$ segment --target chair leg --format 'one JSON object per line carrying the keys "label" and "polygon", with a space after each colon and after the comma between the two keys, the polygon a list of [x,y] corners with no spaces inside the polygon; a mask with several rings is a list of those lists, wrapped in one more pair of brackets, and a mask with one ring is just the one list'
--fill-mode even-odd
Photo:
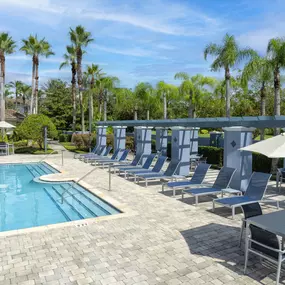
{"label": "chair leg", "polygon": [[181,195],[182,193],[182,202],[184,199],[184,194],[183,189]]}
{"label": "chair leg", "polygon": [[245,221],[243,221],[242,224],[240,233],[239,246],[240,247],[241,247],[242,239],[245,226]]}
{"label": "chair leg", "polygon": [[196,195],[195,198],[195,204],[197,207],[198,203],[198,195]]}
{"label": "chair leg", "polygon": [[162,193],[164,193],[165,183],[162,183]]}
{"label": "chair leg", "polygon": [[177,196],[176,195],[176,191],[174,187],[173,189],[173,197]]}
{"label": "chair leg", "polygon": [[282,259],[282,255],[283,254],[279,253],[278,260],[277,272],[276,277],[276,285],[279,285],[280,275],[281,271]]}
{"label": "chair leg", "polygon": [[235,207],[232,207],[232,219],[234,219],[235,213]]}
{"label": "chair leg", "polygon": [[249,246],[249,229],[248,225],[249,227],[248,223],[246,227],[245,242],[245,259],[244,270],[244,274],[246,274],[247,266],[248,262]]}
{"label": "chair leg", "polygon": [[145,187],[149,186],[148,185],[148,182],[146,178],[145,180]]}
{"label": "chair leg", "polygon": [[213,200],[212,208],[212,212],[215,212],[215,200]]}

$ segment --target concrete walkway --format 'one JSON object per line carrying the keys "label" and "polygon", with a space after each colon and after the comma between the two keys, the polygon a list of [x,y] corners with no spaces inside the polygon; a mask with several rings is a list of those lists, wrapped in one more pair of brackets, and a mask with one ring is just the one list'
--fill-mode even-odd
{"label": "concrete walkway", "polygon": [[[112,191],[108,191],[108,175],[106,170],[98,169],[83,181],[130,209],[128,213],[111,219],[99,220],[90,224],[86,219],[76,226],[42,230],[23,234],[14,234],[0,237],[0,284],[94,284],[105,285],[118,284],[122,285],[133,284],[139,285],[164,284],[172,285],[181,284],[209,284],[213,285],[228,284],[236,285],[241,284],[275,284],[275,268],[267,264],[261,264],[258,258],[250,259],[247,276],[243,276],[243,250],[238,247],[238,242],[240,226],[240,214],[236,220],[231,220],[231,211],[227,209],[217,210],[215,214],[210,211],[211,203],[209,199],[202,199],[199,206],[195,208],[193,199],[189,198],[182,202],[179,197],[175,198],[169,197],[170,193],[162,194],[160,185],[152,184],[148,188],[142,187],[115,175],[112,178]],[[73,176],[81,176],[88,172],[93,167],[73,158],[73,153],[64,152],[64,166],[61,165],[61,154],[49,156],[47,160],[55,165],[61,170]],[[44,156],[18,155],[6,157],[1,157],[1,162],[17,162],[38,161]],[[210,182],[215,179],[217,171],[211,171],[206,179]],[[267,205],[264,211],[276,211],[275,207]],[[62,147],[55,145],[51,146],[56,149]],[[284,197],[278,196],[278,200]]]}

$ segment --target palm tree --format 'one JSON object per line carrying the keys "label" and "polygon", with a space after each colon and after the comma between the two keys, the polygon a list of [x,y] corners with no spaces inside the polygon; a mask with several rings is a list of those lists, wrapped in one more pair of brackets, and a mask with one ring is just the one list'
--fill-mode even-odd
{"label": "palm tree", "polygon": [[[32,56],[32,92],[31,101],[30,112],[33,113],[37,114],[38,112],[38,95],[39,75],[39,70],[38,72],[39,64],[39,57],[42,56],[49,57],[50,55],[54,55],[53,50],[52,52],[51,46],[44,38],[40,40],[38,39],[37,35],[34,36],[30,35],[27,39],[23,39],[22,41],[23,45],[20,49],[20,50],[25,52],[27,56],[28,55]],[[35,103],[34,105],[34,101],[35,99]]]}
{"label": "palm tree", "polygon": [[67,51],[64,55],[64,62],[62,62],[59,68],[62,69],[62,68],[67,66],[71,66],[71,70],[72,76],[71,82],[72,88],[71,87],[72,93],[73,115],[72,126],[73,133],[76,129],[76,50],[74,46],[73,45],[65,47]]}
{"label": "palm tree", "polygon": [[[120,82],[118,78],[114,76],[105,76],[107,77],[102,77],[97,79],[96,83],[99,90],[99,96],[100,100],[103,100],[103,120],[106,121],[107,119],[107,105],[108,97],[112,94],[114,90]],[[100,120],[101,118],[101,112],[100,114]],[[104,97],[101,98],[101,96],[102,96]]]}
{"label": "palm tree", "polygon": [[91,129],[91,126],[94,115],[93,106],[93,99],[95,83],[97,79],[101,77],[104,73],[101,73],[102,69],[99,69],[99,66],[94,64],[92,64],[87,66],[87,69],[85,73],[87,77],[90,81],[89,81],[90,86],[89,95],[89,107],[90,105],[89,114],[89,129]]}
{"label": "palm tree", "polygon": [[243,60],[249,58],[253,58],[258,54],[254,50],[249,48],[241,49],[235,39],[233,35],[226,34],[223,40],[221,46],[214,43],[211,43],[207,45],[204,51],[204,57],[206,60],[209,54],[215,57],[215,61],[211,64],[211,68],[213,71],[217,71],[223,68],[225,72],[226,90],[226,116],[230,118],[230,80],[231,76],[230,69]]}
{"label": "palm tree", "polygon": [[[255,57],[244,67],[241,78],[241,82],[243,86],[246,90],[248,86],[248,82],[254,80],[258,85],[260,89],[260,112],[261,116],[265,116],[266,114],[265,101],[266,103],[266,89],[269,84],[272,80],[273,78],[272,67],[270,63],[267,59],[268,58],[259,57]],[[261,130],[260,139],[263,140],[264,138],[264,131],[263,129]]]}
{"label": "palm tree", "polygon": [[17,111],[18,104],[18,100],[20,93],[21,95],[21,90],[23,83],[24,82],[18,81],[17,80],[13,82],[8,83],[10,84],[8,85],[12,88],[14,88],[15,92],[15,110]]}
{"label": "palm tree", "polygon": [[194,76],[190,77],[191,76],[184,72],[180,72],[175,74],[174,78],[182,80],[182,82],[180,86],[180,90],[181,94],[187,98],[188,97],[189,106],[188,113],[188,117],[191,118],[195,118],[196,116],[196,105],[203,94],[204,90],[205,92],[204,86],[213,87],[214,87],[216,81],[214,78],[208,77],[198,74]]}
{"label": "palm tree", "polygon": [[15,51],[16,45],[11,36],[10,37],[8,33],[0,33],[0,66],[1,64],[0,74],[0,120],[3,121],[5,120],[5,100],[4,96],[5,92],[5,55],[11,54]]}
{"label": "palm tree", "polygon": [[24,84],[21,87],[22,97],[23,101],[23,105],[24,113],[27,114],[28,112],[28,107],[26,105],[26,100],[31,97],[32,89],[31,91],[31,86]]}
{"label": "palm tree", "polygon": [[87,47],[89,43],[93,41],[91,37],[91,33],[86,31],[84,27],[80,25],[74,29],[70,28],[70,32],[69,33],[70,39],[76,50],[77,66],[77,80],[79,91],[79,100],[80,104],[81,116],[82,131],[85,131],[84,114],[83,104],[82,91],[82,57],[84,52],[82,48]]}
{"label": "palm tree", "polygon": [[156,88],[158,97],[163,99],[163,119],[167,119],[167,108],[169,103],[171,99],[173,99],[177,98],[178,94],[178,88],[175,86],[171,84],[165,83],[164,81],[160,81],[159,83],[158,81]]}
{"label": "palm tree", "polygon": [[138,99],[143,104],[146,109],[146,119],[149,120],[149,113],[152,101],[152,96],[154,92],[153,88],[150,83],[146,82],[141,82],[137,84],[134,91],[135,95]]}
{"label": "palm tree", "polygon": [[[268,44],[267,51],[267,55],[269,63],[273,71],[274,83],[274,114],[278,116],[280,116],[280,85],[281,87],[280,78],[280,70],[284,68],[285,66],[285,39],[283,38],[274,38],[276,39],[271,39]],[[280,133],[280,129],[275,128],[275,133],[276,135]]]}

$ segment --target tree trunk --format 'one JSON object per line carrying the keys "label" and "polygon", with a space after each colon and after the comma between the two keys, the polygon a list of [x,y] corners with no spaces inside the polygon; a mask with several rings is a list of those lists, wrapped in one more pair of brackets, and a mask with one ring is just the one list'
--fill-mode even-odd
{"label": "tree trunk", "polygon": [[104,116],[103,120],[106,121],[107,121],[107,98],[104,98]]}
{"label": "tree trunk", "polygon": [[231,97],[230,92],[230,77],[231,77],[229,68],[227,67],[225,70],[226,89],[226,117],[230,117],[230,107],[231,103],[230,101]]}
{"label": "tree trunk", "polygon": [[73,112],[72,129],[74,133],[76,129],[76,66],[75,62],[72,62],[72,81],[71,79],[72,87],[72,96]]}
{"label": "tree trunk", "polygon": [[167,102],[166,93],[163,93],[163,118],[166,119],[167,119]]}
{"label": "tree trunk", "polygon": [[148,121],[150,118],[150,113],[149,109],[147,109],[147,112],[146,117]]}
{"label": "tree trunk", "polygon": [[99,102],[99,120],[101,120],[102,110],[102,104],[103,103]]}
{"label": "tree trunk", "polygon": [[[260,110],[261,116],[265,116],[266,115],[265,106],[266,102],[265,101],[266,95],[265,86],[265,82],[262,82],[262,86],[260,90],[261,101]],[[261,129],[260,134],[260,140],[264,140],[265,138],[265,133],[264,129]]]}
{"label": "tree trunk", "polygon": [[81,117],[81,128],[82,132],[85,132],[84,112],[83,104],[82,91],[82,52],[81,48],[77,48],[77,77],[79,92],[79,98]]}
{"label": "tree trunk", "polygon": [[17,85],[15,85],[15,109],[17,112],[18,98],[18,94]]}
{"label": "tree trunk", "polygon": [[95,79],[93,74],[90,85],[91,88],[90,93],[90,112],[91,120],[93,120],[94,116],[94,107],[93,98],[93,94]]}
{"label": "tree trunk", "polygon": [[138,118],[137,111],[137,107],[138,109],[137,105],[135,105],[134,114],[134,120],[137,120]]}
{"label": "tree trunk", "polygon": [[[1,110],[0,119],[1,121],[5,121],[5,102],[4,95],[5,89],[4,91],[5,85],[4,81],[5,79],[5,58],[4,53],[1,53],[0,56],[0,62],[1,66],[0,75],[0,106]],[[3,138],[4,136],[4,131],[2,134]]]}
{"label": "tree trunk", "polygon": [[196,117],[195,110],[195,104],[193,104],[193,92],[191,91],[189,95],[189,102],[188,117],[190,118],[194,118]]}
{"label": "tree trunk", "polygon": [[38,93],[39,89],[38,91],[39,81],[39,58],[37,57],[36,56],[35,72],[35,112],[33,113],[38,114]]}
{"label": "tree trunk", "polygon": [[[279,116],[280,116],[280,71],[278,67],[274,70],[274,93],[275,97],[274,100],[274,115]],[[279,159],[272,159],[271,171],[274,175],[275,174],[277,170],[278,160]],[[275,128],[274,133],[276,135],[280,134],[280,128]]]}
{"label": "tree trunk", "polygon": [[35,55],[33,55],[32,64],[32,90],[30,102],[30,112],[28,113],[33,114],[34,101],[35,87],[35,79],[34,81],[35,75],[35,68],[36,70],[35,64],[36,60],[35,59]]}

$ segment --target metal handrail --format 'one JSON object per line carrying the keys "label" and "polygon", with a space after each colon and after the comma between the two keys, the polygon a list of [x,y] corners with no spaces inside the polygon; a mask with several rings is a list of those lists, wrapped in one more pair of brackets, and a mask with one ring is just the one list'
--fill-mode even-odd
{"label": "metal handrail", "polygon": [[89,175],[98,168],[95,168],[85,174],[78,180],[75,182],[73,182],[71,186],[63,191],[61,195],[61,204],[63,204],[64,196],[65,193],[74,188],[75,185],[79,185],[79,182],[85,178]]}
{"label": "metal handrail", "polygon": [[38,162],[39,163],[43,162],[44,160],[52,154],[58,151],[55,150],[45,156],[43,159]]}

